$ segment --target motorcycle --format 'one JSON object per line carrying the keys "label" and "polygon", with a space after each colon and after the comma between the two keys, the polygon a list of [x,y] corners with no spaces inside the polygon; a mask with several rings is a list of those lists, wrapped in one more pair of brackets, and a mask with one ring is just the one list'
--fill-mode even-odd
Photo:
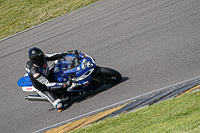
{"label": "motorcycle", "polygon": [[[95,59],[88,55],[84,53],[78,53],[78,55],[68,55],[64,56],[62,60],[58,60],[51,64],[50,66],[53,70],[52,75],[54,81],[59,82],[65,82],[68,80],[69,76],[72,77],[72,84],[71,86],[67,88],[63,88],[54,90],[57,94],[61,96],[61,95],[66,94],[69,98],[74,97],[85,94],[86,93],[93,90],[97,90],[99,88],[104,85],[114,85],[120,83],[122,79],[122,75],[117,71],[113,69],[110,68],[97,66],[95,62]],[[37,89],[33,86],[31,81],[29,77],[30,66],[26,69],[27,73],[21,78],[17,81],[18,86],[22,87],[22,90],[26,92],[37,92]],[[35,95],[29,95],[24,98],[28,100],[31,101],[48,101],[42,94],[38,93]]]}

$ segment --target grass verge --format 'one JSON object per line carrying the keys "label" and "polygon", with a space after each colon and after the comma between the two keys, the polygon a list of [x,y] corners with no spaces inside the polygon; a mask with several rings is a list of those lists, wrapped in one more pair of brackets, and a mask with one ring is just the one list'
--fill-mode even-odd
{"label": "grass verge", "polygon": [[123,133],[162,133],[188,133],[190,132],[195,133],[199,133],[200,131],[200,102],[199,104],[200,98],[200,91],[192,93],[183,95],[178,98],[174,98],[164,101],[160,103],[156,104],[143,108],[140,109],[128,114],[122,114],[116,117],[107,119],[106,120],[95,123],[87,127],[82,128],[74,131],[73,133]]}
{"label": "grass verge", "polygon": [[57,17],[70,12],[91,4],[99,0],[0,0],[0,39],[2,39],[9,36],[29,28],[39,24]]}

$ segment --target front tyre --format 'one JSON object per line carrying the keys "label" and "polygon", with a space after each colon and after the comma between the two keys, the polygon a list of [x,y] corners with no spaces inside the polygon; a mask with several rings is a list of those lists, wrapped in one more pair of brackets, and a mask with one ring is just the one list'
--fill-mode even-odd
{"label": "front tyre", "polygon": [[104,84],[116,84],[120,83],[122,79],[122,75],[117,71],[113,69],[104,67],[98,67],[96,72],[95,72],[93,76],[93,80],[97,81]]}

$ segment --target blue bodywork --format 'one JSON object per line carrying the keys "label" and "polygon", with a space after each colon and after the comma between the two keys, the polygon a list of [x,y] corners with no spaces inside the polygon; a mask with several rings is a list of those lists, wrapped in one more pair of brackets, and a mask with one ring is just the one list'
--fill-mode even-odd
{"label": "blue bodywork", "polygon": [[20,78],[17,83],[19,85],[17,86],[23,87],[32,86],[32,83],[29,77],[30,76],[25,76],[21,78]]}

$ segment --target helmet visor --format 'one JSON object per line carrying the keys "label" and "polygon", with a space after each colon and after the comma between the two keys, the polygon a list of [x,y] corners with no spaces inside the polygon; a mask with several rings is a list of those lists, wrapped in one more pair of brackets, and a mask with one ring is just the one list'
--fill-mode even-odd
{"label": "helmet visor", "polygon": [[44,54],[43,53],[35,57],[33,63],[42,67],[43,66],[45,65],[46,61],[44,57]]}

